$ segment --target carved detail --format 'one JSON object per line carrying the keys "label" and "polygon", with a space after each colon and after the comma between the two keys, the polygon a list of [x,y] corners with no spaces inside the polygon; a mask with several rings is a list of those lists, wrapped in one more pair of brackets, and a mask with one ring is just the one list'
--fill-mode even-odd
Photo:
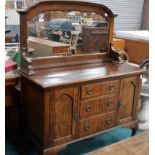
{"label": "carved detail", "polygon": [[110,51],[111,57],[118,60],[118,63],[125,63],[129,61],[129,59],[128,54],[124,51],[119,49],[115,49],[113,45],[113,43],[111,43],[111,50]]}

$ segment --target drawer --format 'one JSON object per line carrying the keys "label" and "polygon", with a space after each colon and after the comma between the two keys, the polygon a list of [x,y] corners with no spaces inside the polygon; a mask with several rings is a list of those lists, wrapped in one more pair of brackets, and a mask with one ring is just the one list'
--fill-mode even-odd
{"label": "drawer", "polygon": [[101,89],[100,91],[101,85],[102,84],[93,84],[91,85],[82,86],[81,89],[81,98],[84,99],[88,98],[93,97],[99,96],[101,93]]}
{"label": "drawer", "polygon": [[104,97],[100,99],[100,108],[101,112],[107,113],[108,112],[115,111],[117,109],[118,101],[118,94],[116,93],[112,93],[114,94],[104,95]]}
{"label": "drawer", "polygon": [[80,121],[79,126],[79,137],[82,137],[93,134],[94,133],[98,132],[102,130],[102,116],[98,116],[98,117],[91,118],[86,120]]}
{"label": "drawer", "polygon": [[101,128],[106,129],[108,129],[114,127],[116,124],[116,112],[113,112],[109,113],[103,116],[102,123],[103,123],[103,127]]}
{"label": "drawer", "polygon": [[120,81],[118,80],[113,80],[115,81],[111,81],[103,82],[101,88],[101,94],[103,95],[113,93],[119,91],[120,83]]}
{"label": "drawer", "polygon": [[110,128],[115,126],[116,122],[116,113],[114,112],[110,113],[107,114],[103,115],[102,115],[95,117],[80,121],[79,126],[79,137],[83,137],[86,136],[102,131],[102,130]]}
{"label": "drawer", "polygon": [[80,117],[82,117],[91,116],[100,112],[100,100],[98,99],[90,101],[84,101],[80,102]]}

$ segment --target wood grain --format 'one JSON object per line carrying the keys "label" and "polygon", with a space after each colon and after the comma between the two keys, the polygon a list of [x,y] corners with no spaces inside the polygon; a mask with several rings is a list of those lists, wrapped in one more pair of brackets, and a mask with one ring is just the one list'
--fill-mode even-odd
{"label": "wood grain", "polygon": [[123,38],[125,41],[125,53],[126,51],[129,57],[129,61],[135,63],[139,64],[143,62],[144,60],[149,58],[149,43],[148,41],[138,40]]}
{"label": "wood grain", "polygon": [[113,144],[97,150],[93,152],[86,154],[89,155],[104,155],[102,154],[107,155],[149,155],[149,132],[146,132],[142,133],[131,138],[129,138]]}
{"label": "wood grain", "polygon": [[58,68],[55,69],[57,70],[48,69],[50,70],[43,70],[45,71],[41,74],[29,76],[24,75],[26,74],[21,74],[24,76],[38,85],[39,85],[44,88],[47,88],[53,86],[72,85],[70,84],[92,81],[97,81],[99,82],[101,80],[108,80],[117,78],[121,75],[123,77],[125,77],[129,75],[129,74],[135,76],[133,75],[143,74],[147,71],[143,69],[141,69],[137,66],[136,65],[127,63],[123,64],[118,64],[109,62],[105,62],[101,64],[100,64],[97,66],[89,65],[85,65],[70,67],[62,69]]}
{"label": "wood grain", "polygon": [[120,96],[119,100],[118,117],[118,124],[123,124],[130,121],[134,119],[135,115],[134,111],[134,107],[136,103],[136,98],[137,98],[136,94],[138,90],[139,79],[136,77],[128,77],[130,78],[126,78],[121,81]]}

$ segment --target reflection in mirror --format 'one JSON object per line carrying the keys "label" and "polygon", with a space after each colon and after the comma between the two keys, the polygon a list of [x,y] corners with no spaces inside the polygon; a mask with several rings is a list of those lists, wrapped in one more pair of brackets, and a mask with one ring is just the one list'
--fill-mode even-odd
{"label": "reflection in mirror", "polygon": [[42,13],[33,18],[33,20],[28,22],[28,35],[29,57],[55,56],[59,56],[81,54],[87,54],[99,52],[106,52],[108,43],[108,32],[109,24],[107,20],[107,13],[104,17],[98,14],[89,12],[84,12],[72,11],[68,12],[64,11],[52,11],[48,12]]}

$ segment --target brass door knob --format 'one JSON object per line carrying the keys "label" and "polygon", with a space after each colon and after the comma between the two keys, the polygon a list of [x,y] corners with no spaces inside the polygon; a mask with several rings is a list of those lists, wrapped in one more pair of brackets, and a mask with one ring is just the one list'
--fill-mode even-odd
{"label": "brass door knob", "polygon": [[92,106],[91,105],[87,105],[86,107],[86,111],[89,112],[92,110]]}
{"label": "brass door knob", "polygon": [[92,90],[94,89],[88,89],[87,92],[88,95],[92,95],[94,91]]}
{"label": "brass door knob", "polygon": [[88,131],[91,127],[91,125],[89,124],[85,124],[85,131]]}
{"label": "brass door knob", "polygon": [[112,105],[112,101],[108,102],[107,103],[108,107],[111,107]]}
{"label": "brass door knob", "polygon": [[111,92],[114,88],[114,86],[112,85],[111,86],[110,84],[109,89]]}
{"label": "brass door knob", "polygon": [[107,125],[111,124],[111,118],[107,118],[106,120],[106,124],[109,124]]}

